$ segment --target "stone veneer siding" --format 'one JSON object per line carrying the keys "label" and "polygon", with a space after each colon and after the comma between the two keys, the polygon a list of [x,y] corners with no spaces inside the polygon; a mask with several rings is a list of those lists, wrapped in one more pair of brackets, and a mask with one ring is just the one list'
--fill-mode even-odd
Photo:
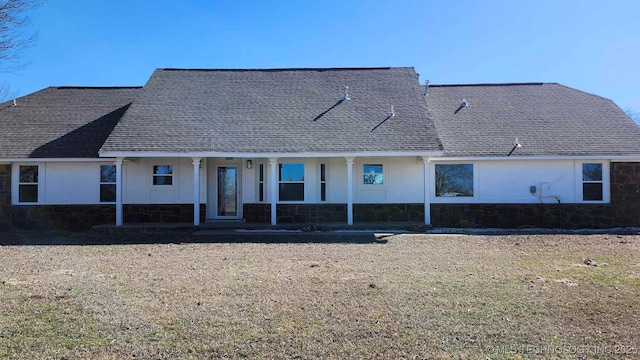
{"label": "stone veneer siding", "polygon": [[[347,204],[277,204],[276,210],[277,216],[277,223],[306,223],[347,222]],[[424,204],[354,204],[354,222],[393,222],[424,221]],[[247,222],[264,223],[270,223],[271,218],[270,213],[270,204],[266,203],[252,203],[243,205],[243,212],[244,218]]]}
{"label": "stone veneer siding", "polygon": [[354,222],[424,222],[424,203],[410,203],[408,204],[353,204],[354,218]]}
{"label": "stone veneer siding", "polygon": [[11,206],[11,167],[10,163],[5,165],[0,165],[0,230],[11,228],[10,212]]}
{"label": "stone veneer siding", "polygon": [[603,228],[640,226],[640,163],[624,163],[612,162],[610,168],[610,184],[611,190],[610,203],[606,204],[456,204],[431,204],[432,225],[438,227],[480,227],[513,228],[532,227],[577,229],[582,228]]}
{"label": "stone veneer siding", "polygon": [[[96,224],[115,224],[115,204],[97,204],[95,205],[30,205],[10,206],[10,218],[12,225],[19,228],[38,229],[53,229],[82,230],[89,229]],[[124,223],[162,223],[193,222],[193,204],[146,204],[142,205],[124,204],[123,209]],[[201,203],[200,208],[201,219],[206,219],[206,205]]]}
{"label": "stone veneer siding", "polygon": [[[346,204],[277,204],[276,210],[277,216],[277,223],[315,223],[338,222],[347,222]],[[243,205],[243,216],[246,222],[261,223],[270,223],[271,219],[270,207],[270,203],[248,203]]]}

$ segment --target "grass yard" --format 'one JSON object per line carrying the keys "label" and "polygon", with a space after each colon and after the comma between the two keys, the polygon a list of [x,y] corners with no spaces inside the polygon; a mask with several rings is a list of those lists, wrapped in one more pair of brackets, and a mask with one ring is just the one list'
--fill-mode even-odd
{"label": "grass yard", "polygon": [[[180,243],[191,240],[189,233],[125,235],[131,237],[146,237],[145,242],[162,236],[162,244],[0,246],[0,358],[33,359],[78,359],[339,358],[421,359],[640,358],[640,236],[604,235],[395,235],[376,239],[362,235],[318,238],[306,243],[304,235],[274,243],[244,235],[250,242]],[[32,238],[53,244],[88,241],[92,243],[111,242],[116,235],[77,234],[66,236],[33,233],[13,236],[11,241],[32,242]]]}

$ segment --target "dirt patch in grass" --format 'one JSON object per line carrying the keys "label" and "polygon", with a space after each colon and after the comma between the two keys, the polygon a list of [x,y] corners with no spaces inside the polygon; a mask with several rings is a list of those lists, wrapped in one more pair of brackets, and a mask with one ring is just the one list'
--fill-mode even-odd
{"label": "dirt patch in grass", "polygon": [[[0,357],[29,358],[320,358],[437,358],[445,359],[508,358],[638,358],[640,342],[640,236],[596,235],[516,235],[510,236],[400,235],[385,237],[384,241],[362,241],[306,242],[298,236],[296,242],[183,243],[187,234],[152,234],[163,239],[161,244],[65,246],[0,246]],[[85,236],[93,243],[114,243],[105,237],[118,235],[74,234],[74,241]],[[40,235],[57,236],[56,243],[66,243],[65,235]]]}

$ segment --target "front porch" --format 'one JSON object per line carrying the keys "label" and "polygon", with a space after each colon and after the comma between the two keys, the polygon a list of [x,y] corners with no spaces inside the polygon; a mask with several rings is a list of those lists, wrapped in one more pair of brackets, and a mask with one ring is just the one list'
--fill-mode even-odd
{"label": "front porch", "polygon": [[240,157],[116,158],[116,212],[115,225],[119,227],[132,221],[138,223],[154,222],[152,215],[139,214],[132,218],[130,209],[155,205],[166,207],[176,206],[192,208],[192,226],[199,226],[209,220],[243,220],[249,223],[260,223],[274,226],[282,224],[318,224],[333,223],[350,226],[356,223],[383,222],[394,222],[430,224],[429,177],[429,157],[416,155],[388,156],[361,156],[329,157],[325,155],[314,157]]}

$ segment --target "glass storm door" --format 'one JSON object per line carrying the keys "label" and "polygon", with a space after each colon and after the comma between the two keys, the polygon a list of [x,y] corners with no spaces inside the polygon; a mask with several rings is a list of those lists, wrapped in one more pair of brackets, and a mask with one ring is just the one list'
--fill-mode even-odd
{"label": "glass storm door", "polygon": [[217,169],[218,191],[217,198],[217,217],[238,217],[238,193],[237,189],[238,179],[238,166],[219,166]]}

